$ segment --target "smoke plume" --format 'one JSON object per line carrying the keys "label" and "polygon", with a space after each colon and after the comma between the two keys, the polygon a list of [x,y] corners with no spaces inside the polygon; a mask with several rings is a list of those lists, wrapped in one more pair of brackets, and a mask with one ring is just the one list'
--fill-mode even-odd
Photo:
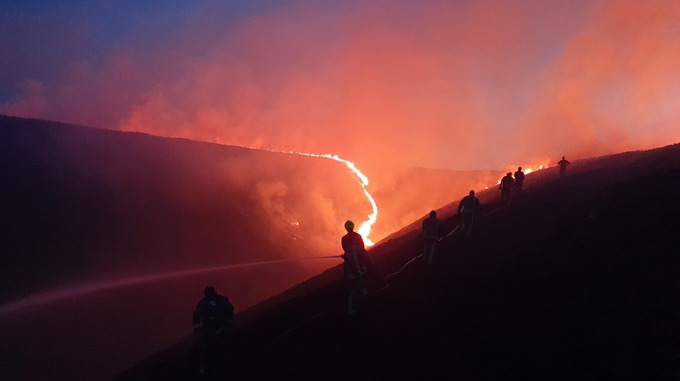
{"label": "smoke plume", "polygon": [[[99,62],[85,58],[59,63],[59,76],[49,80],[25,76],[20,92],[0,106],[0,112],[21,116],[50,118],[96,126],[272,150],[337,154],[354,162],[371,178],[371,191],[385,194],[398,191],[405,168],[502,169],[518,165],[555,163],[563,154],[571,159],[674,143],[680,140],[678,125],[680,97],[680,4],[676,1],[597,1],[547,2],[530,0],[513,2],[346,2],[341,5],[298,2],[241,10],[240,17],[223,15],[237,10],[211,3],[187,12],[165,32],[163,19],[136,23],[127,30],[138,33],[105,51]],[[479,179],[458,179],[463,188],[472,187]],[[262,187],[262,192],[286,192],[271,184]],[[427,204],[412,213],[419,215],[438,205]],[[451,200],[464,194],[436,195]],[[61,38],[79,34],[72,30]]]}

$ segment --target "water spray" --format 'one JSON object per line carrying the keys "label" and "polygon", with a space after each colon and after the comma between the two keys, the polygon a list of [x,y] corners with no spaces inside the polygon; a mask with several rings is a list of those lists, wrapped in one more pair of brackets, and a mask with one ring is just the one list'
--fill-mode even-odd
{"label": "water spray", "polygon": [[[41,293],[29,295],[23,298],[0,306],[0,318],[15,312],[48,304],[117,288],[168,279],[185,277],[212,272],[263,265],[321,259],[332,259],[341,258],[340,254],[333,256],[311,257],[304,258],[271,260],[187,270],[129,278],[124,280],[115,280],[58,289]],[[362,189],[372,208],[372,213],[368,215],[368,219],[362,223],[357,231],[363,238],[367,246],[375,245],[368,237],[372,226],[377,220],[378,211],[377,204],[366,188],[368,184],[368,177],[357,168],[353,162],[343,159],[336,155],[326,154],[316,154],[288,151],[280,151],[268,150],[272,152],[295,154],[303,156],[325,158],[343,163],[359,178]],[[252,146],[247,148],[254,149]]]}
{"label": "water spray", "polygon": [[122,280],[115,280],[104,282],[94,283],[58,289],[29,295],[21,299],[0,305],[0,318],[26,309],[38,307],[46,304],[58,302],[118,288],[131,286],[163,280],[188,277],[201,274],[243,268],[265,265],[325,259],[337,259],[342,257],[339,254],[332,256],[323,256],[287,259],[270,260],[220,266],[209,267],[142,276],[129,278]]}

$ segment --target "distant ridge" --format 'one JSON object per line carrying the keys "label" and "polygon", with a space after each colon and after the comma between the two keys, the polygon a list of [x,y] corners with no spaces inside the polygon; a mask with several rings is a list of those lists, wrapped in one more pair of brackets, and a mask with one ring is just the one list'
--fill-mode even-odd
{"label": "distant ridge", "polygon": [[[2,194],[6,207],[0,221],[4,227],[0,243],[6,264],[0,272],[0,301],[62,282],[131,275],[269,259],[308,256],[319,250],[317,245],[306,246],[302,237],[322,235],[314,231],[292,231],[288,221],[276,221],[279,217],[261,209],[256,214],[257,202],[276,202],[264,187],[285,185],[287,176],[293,172],[300,182],[313,171],[323,171],[331,179],[349,177],[343,167],[321,160],[180,139],[168,139],[145,134],[96,129],[62,123],[0,116],[0,175],[4,182]],[[305,218],[315,218],[313,205],[297,202],[304,215],[293,209],[288,210],[303,226],[307,225]],[[343,197],[329,188],[329,198],[342,207]],[[293,185],[286,185],[289,197],[300,197]],[[235,180],[234,176],[246,170],[251,179]],[[267,231],[267,239],[262,239],[261,231]],[[297,281],[303,278],[291,272]]]}
{"label": "distant ridge", "polygon": [[[365,210],[363,194],[345,189],[343,183],[354,187],[354,179],[344,166],[328,160],[128,132],[97,129],[64,123],[0,116],[0,313],[0,341],[13,344],[0,349],[0,379],[105,380],[150,354],[174,343],[183,336],[186,316],[207,283],[228,294],[238,310],[243,310],[339,263],[335,260],[299,261],[276,261],[336,254],[335,237],[324,216],[328,209]],[[262,266],[228,268],[231,264],[240,265],[254,262],[265,262]],[[137,279],[158,279],[154,281],[125,283]],[[309,198],[309,194],[324,194],[324,198]],[[50,345],[43,345],[46,336],[50,336]],[[324,181],[318,181],[318,173],[324,173]],[[154,329],[142,329],[152,321]],[[11,304],[8,314],[2,308]],[[42,358],[38,366],[32,360]]]}

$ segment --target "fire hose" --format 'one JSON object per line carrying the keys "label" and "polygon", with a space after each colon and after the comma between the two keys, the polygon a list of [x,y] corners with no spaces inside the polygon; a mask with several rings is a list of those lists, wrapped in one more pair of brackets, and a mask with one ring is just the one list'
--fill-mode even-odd
{"label": "fire hose", "polygon": [[[340,307],[335,307],[320,312],[313,315],[296,325],[290,328],[282,333],[270,342],[266,346],[271,347],[292,332],[322,316],[323,316],[341,309]],[[370,296],[375,295],[389,288],[389,283],[387,283],[387,279],[397,275],[404,271],[405,269],[419,258],[422,258],[423,253],[421,252],[403,264],[400,269],[392,273],[385,274],[385,280],[386,286],[373,292]],[[438,238],[439,243],[446,238],[452,236],[461,227],[457,224],[452,230],[443,237]],[[480,216],[477,220],[481,220],[500,210],[500,208],[496,208]],[[311,257],[305,259],[324,258],[339,258],[342,256],[330,256],[326,257]]]}

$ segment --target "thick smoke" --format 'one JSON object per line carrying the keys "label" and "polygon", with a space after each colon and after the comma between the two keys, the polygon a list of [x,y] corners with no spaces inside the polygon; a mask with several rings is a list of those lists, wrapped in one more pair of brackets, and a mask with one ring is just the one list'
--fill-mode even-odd
{"label": "thick smoke", "polygon": [[544,76],[536,98],[528,110],[522,136],[528,143],[537,140],[543,142],[540,146],[523,144],[524,152],[565,152],[582,157],[634,149],[649,148],[659,145],[677,142],[680,138],[678,126],[679,111],[674,105],[680,104],[680,29],[677,25],[680,20],[680,2],[657,2],[621,1],[602,4],[594,10],[591,22],[579,33],[570,37],[559,58]]}
{"label": "thick smoke", "polygon": [[633,1],[571,2],[559,5],[533,1],[507,3],[502,1],[478,3],[452,2],[421,4],[348,3],[344,6],[316,5],[292,5],[247,14],[223,27],[214,26],[224,21],[210,15],[209,7],[187,15],[183,22],[170,28],[172,41],[159,41],[149,48],[150,35],[159,34],[157,21],[144,30],[137,26],[139,45],[131,38],[127,46],[113,47],[105,64],[97,66],[85,60],[70,63],[60,81],[25,80],[23,94],[3,105],[2,112],[23,116],[44,117],[102,126],[263,148],[340,154],[364,166],[384,170],[385,163],[465,169],[490,168],[561,154],[579,156],[677,142],[678,75],[680,5],[673,1]]}
{"label": "thick smoke", "polygon": [[[57,80],[25,79],[23,94],[1,105],[0,112],[21,116],[40,117],[155,134],[266,149],[337,154],[356,163],[372,180],[371,191],[386,194],[399,190],[405,167],[465,169],[502,169],[516,165],[553,163],[564,154],[571,159],[673,143],[680,140],[678,124],[680,97],[680,4],[676,1],[580,1],[566,2],[520,1],[465,2],[347,2],[341,5],[298,3],[247,12],[224,21],[215,3],[185,15],[181,23],[173,23],[168,40],[161,39],[159,20],[133,29],[140,35],[112,48],[101,65],[84,59],[61,65],[64,74]],[[415,216],[439,205],[408,206]],[[285,192],[285,188],[267,183],[261,192]],[[464,189],[480,179],[459,179]],[[453,199],[463,195],[451,193],[444,196]]]}

